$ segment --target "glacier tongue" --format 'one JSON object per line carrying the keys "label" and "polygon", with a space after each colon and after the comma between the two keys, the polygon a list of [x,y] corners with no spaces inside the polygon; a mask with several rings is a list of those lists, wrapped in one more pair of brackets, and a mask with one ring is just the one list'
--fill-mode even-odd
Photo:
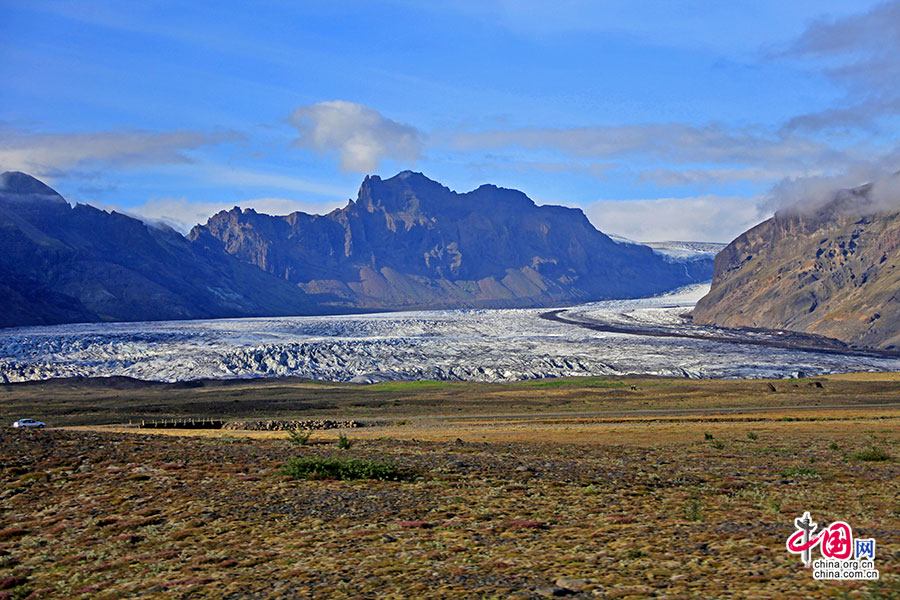
{"label": "glacier tongue", "polygon": [[[502,381],[561,376],[648,374],[688,377],[790,377],[798,373],[815,374],[853,370],[900,370],[900,360],[809,352],[685,338],[666,338],[599,332],[539,318],[546,309],[449,310],[324,317],[271,318],[71,325],[0,330],[0,381],[14,382],[58,377],[123,375],[148,380],[175,381],[195,379],[294,376],[365,383],[399,379]],[[709,286],[694,286],[675,294],[652,298],[594,303],[565,310],[599,321],[697,331],[683,317]]]}

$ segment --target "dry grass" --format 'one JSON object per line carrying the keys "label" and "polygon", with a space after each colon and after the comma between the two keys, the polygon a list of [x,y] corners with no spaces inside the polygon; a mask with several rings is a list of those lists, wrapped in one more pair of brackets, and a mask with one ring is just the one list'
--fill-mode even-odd
{"label": "dry grass", "polygon": [[[385,439],[445,442],[460,439],[465,441],[518,442],[551,442],[565,444],[615,444],[631,446],[653,446],[661,442],[672,443],[691,439],[697,431],[714,433],[716,437],[746,437],[751,431],[759,436],[800,435],[828,437],[843,429],[888,432],[900,429],[900,409],[880,408],[809,411],[788,409],[775,412],[736,412],[725,416],[716,414],[685,417],[619,418],[538,418],[518,419],[481,417],[477,419],[433,418],[408,419],[401,425],[387,425],[341,430],[313,432],[309,443],[336,443],[342,433],[352,439]],[[147,434],[164,436],[268,440],[289,439],[289,432],[242,431],[238,430],[161,430],[140,430]],[[134,433],[134,428],[113,426],[68,427],[72,431]]]}
{"label": "dry grass", "polygon": [[[579,378],[499,384],[432,382],[396,382],[374,385],[333,384],[293,379],[237,381],[204,381],[176,384],[149,383],[119,378],[108,380],[63,380],[23,384],[0,385],[0,422],[28,416],[47,422],[50,426],[128,423],[148,419],[197,418],[253,419],[266,418],[302,419],[340,417],[351,419],[394,419],[514,414],[625,417],[655,411],[719,411],[800,407],[813,411],[832,406],[872,407],[882,405],[900,406],[900,388],[894,375],[866,373],[821,377],[805,380],[692,380],[669,378]],[[768,383],[775,385],[777,392],[770,392]]]}
{"label": "dry grass", "polygon": [[[308,446],[291,445],[286,432],[189,431],[161,430],[151,434],[104,427],[3,433],[0,443],[0,574],[0,598],[537,598],[535,590],[566,576],[586,580],[586,588],[571,598],[887,598],[900,596],[900,460],[855,461],[854,454],[872,448],[900,448],[900,407],[864,407],[894,402],[894,396],[865,379],[842,383],[856,392],[847,409],[810,409],[808,390],[784,392],[798,408],[721,412],[704,393],[729,386],[671,382],[693,394],[699,414],[622,415],[619,407],[586,416],[566,414],[550,406],[541,414],[515,410],[488,417],[483,409],[465,418],[424,416],[417,405],[394,425],[313,433]],[[881,583],[817,582],[783,546],[794,519],[807,509],[820,524],[839,519],[849,522],[858,536],[876,538]],[[295,480],[281,474],[281,467],[295,456],[317,462],[335,458],[393,465],[416,476],[402,481]],[[480,390],[498,394],[504,389],[455,386],[462,407]],[[543,389],[558,393],[585,390],[565,383]],[[339,432],[354,441],[348,450],[337,449]],[[447,388],[421,387],[421,394],[447,393]],[[645,400],[664,409],[665,400],[648,394]],[[730,382],[740,390],[760,382]]]}
{"label": "dry grass", "polygon": [[[896,429],[862,431],[843,422],[800,423],[780,422],[749,440],[735,423],[715,429],[666,424],[671,436],[637,446],[604,442],[585,443],[358,440],[350,450],[338,451],[333,444],[295,448],[283,439],[181,437],[50,431],[4,437],[0,452],[4,465],[2,530],[15,532],[0,543],[5,575],[16,578],[15,597],[78,598],[153,597],[326,597],[533,598],[535,590],[565,576],[588,580],[588,590],[577,597],[669,597],[837,597],[839,593],[874,590],[871,584],[817,583],[783,547],[794,517],[809,509],[819,521],[848,520],[858,535],[876,537],[883,585],[897,592],[895,566],[900,556],[897,497],[900,468],[896,462],[858,463],[845,453],[872,443],[897,444]],[[336,457],[389,462],[421,475],[414,481],[295,481],[280,475],[280,467],[296,454],[310,459]],[[707,430],[724,446],[719,450],[703,437]]]}

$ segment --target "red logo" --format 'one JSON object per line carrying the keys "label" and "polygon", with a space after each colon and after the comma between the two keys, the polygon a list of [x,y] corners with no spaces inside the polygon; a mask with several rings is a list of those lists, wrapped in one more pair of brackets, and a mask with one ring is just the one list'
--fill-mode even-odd
{"label": "red logo", "polygon": [[809,567],[810,561],[810,550],[818,546],[823,557],[845,560],[851,558],[853,554],[853,540],[851,527],[843,521],[836,521],[813,537],[817,525],[810,520],[808,511],[804,516],[795,520],[795,526],[799,529],[788,538],[786,545],[789,552],[802,555],[804,563]]}

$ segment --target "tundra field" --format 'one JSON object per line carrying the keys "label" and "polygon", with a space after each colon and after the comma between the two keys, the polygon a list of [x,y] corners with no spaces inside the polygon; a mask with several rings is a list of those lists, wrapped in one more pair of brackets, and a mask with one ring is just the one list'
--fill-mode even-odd
{"label": "tundra field", "polygon": [[[542,598],[900,598],[900,450],[900,373],[829,375],[805,380],[693,380],[658,378],[587,378],[508,383],[395,382],[363,386],[295,380],[213,381],[167,384],[124,379],[60,380],[0,386],[0,418],[5,424],[26,416],[48,422],[48,430],[0,432],[0,598]],[[804,510],[822,527],[839,519],[850,524],[856,537],[876,539],[877,582],[819,582],[784,545]],[[289,432],[218,429],[140,429],[141,420],[355,420],[365,426],[290,436]]]}

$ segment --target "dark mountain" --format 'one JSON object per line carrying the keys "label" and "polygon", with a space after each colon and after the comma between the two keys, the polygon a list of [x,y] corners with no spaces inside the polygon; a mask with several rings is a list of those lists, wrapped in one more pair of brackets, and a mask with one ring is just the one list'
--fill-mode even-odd
{"label": "dark mountain", "polygon": [[194,227],[188,238],[210,251],[223,251],[314,294],[329,293],[341,299],[336,306],[372,309],[539,306],[601,299],[644,296],[710,278],[711,259],[679,264],[667,261],[645,246],[618,244],[592,226],[581,210],[556,206],[538,206],[521,192],[487,185],[461,195],[422,175],[408,171],[386,180],[373,175],[365,178],[356,201],[323,217],[298,212],[285,216],[270,216],[236,208],[213,216],[206,225]]}
{"label": "dark mountain", "polygon": [[893,349],[900,347],[900,197],[888,202],[883,198],[876,200],[872,185],[840,192],[828,203],[816,208],[795,208],[778,212],[775,216],[741,235],[717,255],[711,292],[698,303],[693,313],[695,322],[730,327],[752,327],[794,330],[832,337],[853,345]]}
{"label": "dark mountain", "polygon": [[292,315],[402,308],[536,306],[652,294],[710,277],[711,260],[673,262],[640,245],[619,245],[593,227],[580,210],[554,206],[537,206],[521,192],[488,185],[460,195],[419,174],[406,172],[389,179],[366,177],[356,201],[323,217],[296,212],[286,216],[270,216],[236,208],[216,215],[187,238],[166,227],[151,226],[129,216],[84,205],[70,206],[60,195],[33,177],[20,173],[0,174],[0,326],[96,321],[118,321]]}
{"label": "dark mountain", "polygon": [[109,320],[122,321],[296,314],[317,309],[317,305],[297,287],[220,252],[211,251],[191,243],[174,230],[149,226],[138,220],[115,212],[110,213],[85,205],[70,206],[58,193],[32,177],[22,173],[11,172],[0,174],[0,326],[7,326]]}

